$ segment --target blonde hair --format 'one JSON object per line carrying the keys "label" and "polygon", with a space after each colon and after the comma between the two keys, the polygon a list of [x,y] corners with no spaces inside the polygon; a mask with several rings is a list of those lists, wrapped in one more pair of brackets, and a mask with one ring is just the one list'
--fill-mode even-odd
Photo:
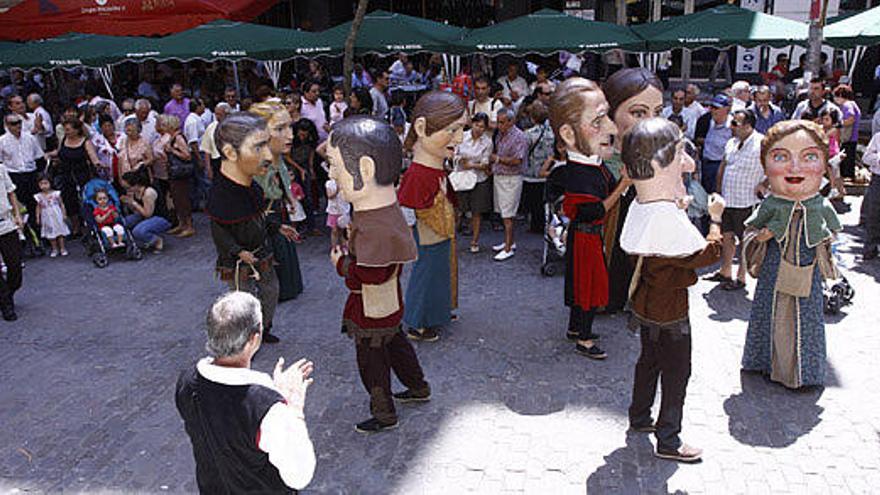
{"label": "blonde hair", "polygon": [[157,127],[161,127],[162,131],[169,132],[180,129],[180,120],[177,116],[169,114],[162,114],[157,117]]}
{"label": "blonde hair", "polygon": [[248,108],[248,112],[258,116],[264,119],[268,122],[271,122],[275,116],[280,113],[287,113],[287,110],[284,105],[280,101],[273,99],[263,102],[255,103]]}
{"label": "blonde hair", "polygon": [[826,164],[828,163],[829,155],[829,140],[822,127],[814,122],[806,120],[786,120],[778,123],[771,127],[764,137],[761,143],[761,163],[766,169],[766,164],[767,156],[775,144],[788,136],[801,130],[805,131],[819,148]]}

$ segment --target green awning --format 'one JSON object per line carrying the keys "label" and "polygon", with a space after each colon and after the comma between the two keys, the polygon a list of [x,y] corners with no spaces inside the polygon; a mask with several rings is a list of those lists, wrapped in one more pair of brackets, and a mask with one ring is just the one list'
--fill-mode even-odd
{"label": "green awning", "polygon": [[633,30],[647,42],[647,51],[663,51],[676,48],[698,49],[703,47],[726,48],[733,46],[753,47],[760,46],[784,47],[790,45],[807,45],[809,28],[806,23],[791,20],[729,5],[724,5],[698,12],[657,22],[631,26]]}
{"label": "green awning", "polygon": [[147,59],[160,60],[232,60],[246,59],[261,60],[287,60],[302,54],[303,49],[310,49],[313,54],[316,48],[312,43],[317,34],[308,32],[241,22],[221,20],[208,23],[195,28],[161,38],[145,38],[141,52],[127,52],[124,59],[134,61]]}
{"label": "green awning", "polygon": [[827,26],[824,30],[825,43],[836,48],[848,49],[860,46],[868,46],[880,43],[880,7],[876,7],[859,14],[851,16]]}
{"label": "green awning", "polygon": [[568,15],[552,9],[543,9],[532,14],[519,17],[494,25],[473,30],[462,39],[453,43],[452,51],[460,53],[485,53],[492,54],[505,53],[518,54],[533,53],[548,55],[562,50],[574,52],[591,51],[603,52],[612,49],[621,49],[631,51],[642,51],[645,45],[643,40],[636,35],[631,28],[603,22],[591,21]]}
{"label": "green awning", "polygon": [[146,39],[137,37],[123,37],[76,33],[70,33],[54,38],[17,44],[9,50],[0,49],[0,67],[27,69],[35,68],[50,69],[58,67],[74,67],[79,66],[100,67],[120,61],[129,52],[142,50]]}
{"label": "green awning", "polygon": [[[355,43],[355,53],[360,54],[372,53],[381,54],[390,54],[398,52],[418,52],[423,51],[444,52],[448,51],[450,43],[461,38],[467,30],[463,28],[420,18],[381,10],[377,10],[366,15],[360,27]],[[328,48],[328,53],[341,54],[344,48],[345,41],[351,29],[352,22],[346,22],[317,34],[316,45]]]}

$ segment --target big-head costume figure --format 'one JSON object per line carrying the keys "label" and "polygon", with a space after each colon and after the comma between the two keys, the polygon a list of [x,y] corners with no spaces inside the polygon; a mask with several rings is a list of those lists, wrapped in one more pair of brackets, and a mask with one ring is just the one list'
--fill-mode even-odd
{"label": "big-head costume figure", "polygon": [[[633,394],[629,414],[631,429],[643,432],[655,432],[657,443],[655,456],[685,462],[696,462],[701,458],[702,450],[682,443],[679,437],[686,389],[691,369],[691,344],[688,296],[688,288],[697,282],[696,269],[717,262],[721,254],[720,222],[724,207],[721,197],[714,194],[710,200],[709,210],[712,223],[708,237],[704,238],[689,220],[686,213],[686,201],[683,197],[682,173],[693,172],[696,165],[685,149],[689,144],[674,123],[662,118],[653,118],[637,122],[622,139],[622,159],[636,190],[636,197],[630,207],[621,234],[621,247],[627,253],[638,258],[630,290],[632,320],[640,329],[641,353],[635,368]],[[657,422],[652,421],[651,408],[655,397],[658,380],[662,380],[662,400]]]}
{"label": "big-head costume figure", "polygon": [[602,239],[603,224],[606,212],[614,206],[630,182],[625,174],[620,181],[616,180],[603,162],[613,154],[612,141],[617,129],[609,117],[609,106],[600,88],[592,81],[582,78],[570,78],[559,85],[551,97],[549,111],[551,125],[557,138],[565,144],[567,159],[565,173],[561,174],[565,195],[563,206],[564,212],[571,222],[568,232],[566,255],[565,304],[571,308],[567,334],[568,338],[577,341],[576,351],[593,359],[604,359],[607,355],[594,342],[595,336],[592,331],[593,318],[598,308],[604,307],[608,304],[609,285]]}
{"label": "big-head costume figure", "polygon": [[457,308],[457,260],[455,254],[455,235],[454,192],[448,181],[444,163],[453,156],[455,146],[461,143],[464,126],[467,122],[466,108],[462,99],[453,93],[434,90],[422,96],[417,102],[412,113],[412,123],[404,145],[413,152],[413,161],[402,178],[399,191],[400,204],[415,211],[416,219],[415,235],[418,246],[418,260],[414,267],[408,283],[404,321],[411,329],[408,336],[416,340],[433,341],[438,339],[437,330],[451,321],[453,309]]}
{"label": "big-head costume figure", "polygon": [[355,426],[360,432],[375,432],[397,426],[397,417],[391,393],[390,372],[392,367],[398,379],[409,389],[393,396],[400,401],[427,401],[431,393],[413,348],[402,332],[401,324],[404,308],[399,278],[404,264],[416,260],[417,248],[398,204],[394,184],[399,176],[402,153],[400,142],[393,128],[387,122],[368,116],[354,116],[337,123],[329,136],[327,150],[331,178],[336,181],[345,200],[351,203],[353,210],[347,254],[337,245],[331,253],[331,260],[350,292],[343,312],[343,330],[355,341],[358,365],[362,382],[370,396],[371,418]]}
{"label": "big-head costume figure", "polygon": [[263,190],[253,178],[266,174],[273,159],[269,144],[270,137],[265,120],[253,114],[238,112],[227,117],[215,130],[215,142],[222,156],[220,173],[214,178],[207,205],[207,213],[211,220],[211,233],[217,252],[216,270],[221,280],[225,281],[232,290],[242,290],[253,294],[260,300],[263,319],[263,341],[270,344],[279,340],[271,334],[274,315],[278,300],[279,286],[274,267],[274,256],[270,238],[279,230],[280,224],[267,216],[268,205]]}
{"label": "big-head costume figure", "polygon": [[747,228],[756,229],[757,235],[746,235],[745,250],[750,273],[758,278],[751,313],[742,362],[743,369],[761,372],[788,388],[824,384],[826,361],[822,286],[821,278],[835,278],[837,274],[830,252],[830,244],[833,234],[842,228],[833,206],[818,193],[828,162],[828,139],[821,127],[809,121],[793,120],[776,123],[766,134],[761,144],[761,160],[770,183],[771,193],[746,222]]}

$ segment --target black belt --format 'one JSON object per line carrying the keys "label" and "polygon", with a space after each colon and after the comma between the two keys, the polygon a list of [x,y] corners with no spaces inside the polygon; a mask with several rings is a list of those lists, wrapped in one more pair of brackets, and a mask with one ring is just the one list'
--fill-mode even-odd
{"label": "black belt", "polygon": [[574,227],[576,231],[589,234],[602,234],[604,226],[601,224],[575,223]]}

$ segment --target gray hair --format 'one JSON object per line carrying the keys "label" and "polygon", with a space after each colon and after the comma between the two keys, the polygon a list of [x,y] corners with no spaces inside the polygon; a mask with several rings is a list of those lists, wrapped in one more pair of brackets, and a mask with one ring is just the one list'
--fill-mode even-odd
{"label": "gray hair", "polygon": [[646,180],[654,177],[653,161],[657,162],[662,169],[669,166],[675,158],[677,151],[677,145],[682,139],[681,131],[676,124],[664,118],[655,117],[637,122],[623,137],[621,157],[625,165],[629,176],[634,180]]}
{"label": "gray hair", "polygon": [[228,113],[232,112],[233,108],[228,103],[224,102],[221,102],[216,105],[214,110],[215,112],[220,111],[224,111]]}
{"label": "gray hair", "polygon": [[28,100],[33,102],[37,105],[43,105],[43,98],[37,93],[32,93],[28,96]]}
{"label": "gray hair", "polygon": [[151,110],[152,106],[149,100],[145,98],[140,98],[142,99],[138,99],[135,103],[135,109],[144,108],[144,107]]}
{"label": "gray hair", "polygon": [[496,114],[496,120],[499,115],[504,115],[508,118],[507,119],[512,121],[516,119],[516,114],[512,108],[508,107],[503,107],[498,110]]}
{"label": "gray hair", "polygon": [[123,129],[124,129],[130,126],[135,126],[140,134],[142,130],[142,125],[139,119],[135,116],[131,116],[126,118],[123,122]]}
{"label": "gray hair", "polygon": [[234,291],[221,296],[214,302],[207,315],[207,335],[206,350],[211,356],[219,358],[233,356],[242,352],[247,342],[253,334],[261,332],[262,328],[261,302],[248,292]]}
{"label": "gray hair", "polygon": [[268,127],[266,120],[254,114],[247,112],[236,112],[227,116],[216,128],[214,132],[214,137],[217,148],[223,158],[227,158],[223,150],[224,145],[229,144],[238,150],[249,135],[258,130],[264,130]]}

